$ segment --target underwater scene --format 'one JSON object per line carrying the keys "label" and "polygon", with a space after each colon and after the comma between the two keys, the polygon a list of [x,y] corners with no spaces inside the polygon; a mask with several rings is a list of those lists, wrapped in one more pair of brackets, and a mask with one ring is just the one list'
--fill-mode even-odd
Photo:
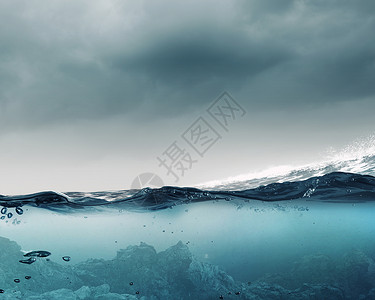
{"label": "underwater scene", "polygon": [[[64,193],[48,192],[16,196],[0,196],[1,213],[0,222],[0,299],[218,299],[375,299],[375,178],[370,175],[375,169],[375,157],[368,155],[360,158],[302,167],[272,176],[253,178],[245,182],[235,181],[215,186],[146,188],[139,190],[127,190],[89,193],[71,192]],[[360,167],[363,174],[350,172]]]}

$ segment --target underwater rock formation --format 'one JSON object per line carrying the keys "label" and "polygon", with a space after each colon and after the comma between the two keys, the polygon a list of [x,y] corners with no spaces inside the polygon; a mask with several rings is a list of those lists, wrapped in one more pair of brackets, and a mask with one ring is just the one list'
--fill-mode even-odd
{"label": "underwater rock formation", "polygon": [[[153,247],[144,243],[119,250],[115,258],[111,260],[91,259],[73,266],[63,266],[40,256],[32,265],[18,263],[23,256],[20,246],[10,240],[0,237],[0,289],[5,291],[0,294],[0,299],[21,299],[25,300],[40,299],[50,300],[59,299],[85,300],[94,299],[140,299],[144,300],[209,299],[289,299],[293,300],[308,299],[374,299],[375,291],[375,282],[374,261],[362,251],[354,250],[336,261],[325,255],[308,255],[295,262],[287,274],[268,274],[253,282],[243,283],[236,281],[217,266],[197,261],[192,255],[187,245],[180,242],[164,251],[157,253]],[[20,279],[19,284],[13,279]]]}
{"label": "underwater rock formation", "polygon": [[112,261],[98,260],[91,260],[80,264],[75,267],[80,278],[84,281],[94,282],[98,284],[108,283],[111,287],[111,291],[122,294],[125,293],[134,294],[137,290],[142,295],[151,295],[157,299],[207,299],[210,297],[218,298],[221,292],[234,291],[240,288],[240,284],[235,285],[232,278],[217,267],[212,266],[198,262],[193,258],[187,246],[181,242],[161,252],[157,253],[152,246],[142,243],[138,246],[130,246],[126,249],[118,251],[117,255]]}

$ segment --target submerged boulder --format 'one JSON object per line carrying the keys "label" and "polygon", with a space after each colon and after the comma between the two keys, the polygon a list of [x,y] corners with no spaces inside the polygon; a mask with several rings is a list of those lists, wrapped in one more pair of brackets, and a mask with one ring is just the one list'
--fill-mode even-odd
{"label": "submerged boulder", "polygon": [[63,288],[65,289],[60,289],[48,292],[38,295],[34,296],[30,296],[24,299],[31,300],[56,300],[60,299],[69,300],[76,300],[78,299],[76,294],[71,290],[67,289]]}
{"label": "submerged boulder", "polygon": [[194,259],[188,247],[180,241],[176,245],[172,246],[164,251],[157,253],[152,246],[142,243],[138,246],[130,246],[127,248],[119,251],[114,259],[109,261],[101,260],[90,260],[76,266],[77,273],[83,281],[97,281],[107,282],[111,287],[111,292],[122,294],[134,294],[138,291],[140,295],[144,295],[150,299],[187,299],[212,299],[219,298],[221,293],[234,292],[239,289],[240,284],[236,285],[232,277],[231,277],[217,267],[199,262]]}
{"label": "submerged boulder", "polygon": [[355,297],[361,294],[367,294],[368,291],[375,287],[375,265],[374,260],[358,249],[353,249],[352,251],[344,255],[338,265],[339,276],[340,280],[348,295]]}
{"label": "submerged boulder", "polygon": [[189,268],[188,272],[188,276],[190,280],[196,289],[199,294],[203,294],[208,292],[212,296],[220,294],[221,295],[226,295],[229,293],[235,294],[236,291],[240,290],[241,285],[235,282],[233,278],[220,269],[218,266],[214,266],[209,264],[203,263],[193,260]]}

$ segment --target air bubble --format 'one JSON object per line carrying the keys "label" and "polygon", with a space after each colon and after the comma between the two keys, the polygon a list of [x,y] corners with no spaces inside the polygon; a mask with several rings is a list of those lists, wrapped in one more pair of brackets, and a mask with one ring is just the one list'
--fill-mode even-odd
{"label": "air bubble", "polygon": [[18,215],[22,215],[23,213],[23,209],[20,207],[16,207],[16,212]]}
{"label": "air bubble", "polygon": [[8,218],[12,218],[13,215],[10,211],[7,215]]}
{"label": "air bubble", "polygon": [[31,279],[31,276],[25,276],[26,281],[27,280]]}
{"label": "air bubble", "polygon": [[20,279],[14,279],[15,284],[16,283],[20,283]]}
{"label": "air bubble", "polygon": [[69,262],[71,259],[71,257],[69,256],[63,256],[62,259],[67,262]]}
{"label": "air bubble", "polygon": [[41,250],[37,250],[39,251],[32,251],[25,254],[23,255],[26,257],[47,257],[51,255],[51,253],[47,251]]}
{"label": "air bubble", "polygon": [[7,208],[5,207],[4,206],[1,210],[1,214],[6,214],[7,212]]}
{"label": "air bubble", "polygon": [[19,260],[20,263],[29,264],[31,264],[35,262],[36,260],[36,258],[34,257],[30,257],[29,259],[23,260]]}

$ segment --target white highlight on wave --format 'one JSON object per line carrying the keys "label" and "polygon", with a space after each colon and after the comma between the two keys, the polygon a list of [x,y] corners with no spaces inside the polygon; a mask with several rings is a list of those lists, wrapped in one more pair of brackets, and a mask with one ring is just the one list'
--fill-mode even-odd
{"label": "white highlight on wave", "polygon": [[257,172],[253,172],[231,177],[221,180],[210,181],[196,186],[199,188],[210,188],[220,186],[225,186],[229,188],[233,184],[242,182],[247,189],[246,183],[257,182],[261,184],[264,182],[281,182],[299,180],[303,180],[315,176],[321,176],[336,171],[356,173],[375,176],[375,135],[371,135],[355,141],[342,149],[338,150],[331,148],[327,150],[327,158],[322,161],[299,166],[285,165],[273,167]]}

